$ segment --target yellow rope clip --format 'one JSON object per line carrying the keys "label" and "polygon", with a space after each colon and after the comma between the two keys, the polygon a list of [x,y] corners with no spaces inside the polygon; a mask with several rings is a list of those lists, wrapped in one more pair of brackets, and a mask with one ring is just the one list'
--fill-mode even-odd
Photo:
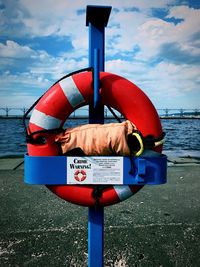
{"label": "yellow rope clip", "polygon": [[137,151],[134,151],[135,156],[139,156],[143,153],[144,149],[144,147],[142,139],[139,133],[136,132],[132,133],[133,137],[134,135],[137,140],[138,140],[140,147],[141,148]]}

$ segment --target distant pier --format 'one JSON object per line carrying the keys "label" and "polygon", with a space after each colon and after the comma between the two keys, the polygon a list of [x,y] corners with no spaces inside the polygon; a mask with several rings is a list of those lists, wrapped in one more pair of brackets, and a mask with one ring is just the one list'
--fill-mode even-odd
{"label": "distant pier", "polygon": [[[164,109],[157,109],[158,114],[161,119],[200,119],[200,108],[190,109],[183,109],[185,108],[177,109],[170,109],[166,108]],[[24,107],[23,108],[9,107],[0,107],[0,119],[21,119],[24,115],[27,112],[28,108]],[[69,117],[71,119],[88,119],[89,113],[89,112],[87,107],[83,107],[74,111]],[[107,119],[113,119],[114,117],[107,107],[105,107],[104,114],[104,118]],[[119,112],[115,110],[116,115],[123,120],[123,116]]]}

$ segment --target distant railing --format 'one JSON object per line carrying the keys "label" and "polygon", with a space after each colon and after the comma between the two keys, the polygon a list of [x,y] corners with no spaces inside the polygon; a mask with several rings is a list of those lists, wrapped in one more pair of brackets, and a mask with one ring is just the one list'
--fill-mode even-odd
{"label": "distant railing", "polygon": [[163,118],[194,118],[200,118],[200,110],[199,108],[191,109],[182,109],[184,108],[178,109],[170,109],[167,108],[163,109],[157,109],[157,111],[160,117]]}
{"label": "distant railing", "polygon": [[[21,116],[25,114],[25,112],[29,109],[24,107],[22,108],[5,107],[0,107],[0,116],[7,116],[5,117],[14,116]],[[13,112],[14,110],[14,114]]]}
{"label": "distant railing", "polygon": [[[199,118],[200,120],[200,108],[190,109],[183,109],[185,108],[177,109],[172,109],[166,108],[164,109],[157,109],[157,111],[161,119],[162,118],[170,119],[177,118]],[[25,114],[28,109],[28,108],[25,107],[21,108],[9,107],[0,107],[0,118],[4,118],[21,117]],[[70,116],[71,119],[83,119],[83,118],[87,119],[89,115],[89,112],[87,107],[83,107],[74,111]],[[113,116],[106,106],[104,112],[104,117],[108,119],[114,118],[113,117]],[[123,118],[122,114],[115,110],[115,114],[116,113],[118,117]]]}

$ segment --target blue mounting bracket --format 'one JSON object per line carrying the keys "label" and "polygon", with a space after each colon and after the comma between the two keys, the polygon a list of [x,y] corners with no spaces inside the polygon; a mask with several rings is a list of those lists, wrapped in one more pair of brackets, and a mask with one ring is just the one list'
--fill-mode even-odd
{"label": "blue mounting bracket", "polygon": [[[107,184],[114,185],[112,184],[125,185],[156,185],[166,183],[167,156],[157,153],[157,156],[151,157],[145,156],[147,157],[108,157],[104,156],[92,157],[82,157],[76,156],[72,157],[60,156],[43,156],[41,157],[25,155],[25,182],[31,184],[60,185],[85,184],[96,185]],[[84,181],[75,179],[75,174],[77,170],[83,170],[86,176]],[[95,175],[95,172],[101,173],[101,177]],[[109,167],[109,174],[107,171]]]}

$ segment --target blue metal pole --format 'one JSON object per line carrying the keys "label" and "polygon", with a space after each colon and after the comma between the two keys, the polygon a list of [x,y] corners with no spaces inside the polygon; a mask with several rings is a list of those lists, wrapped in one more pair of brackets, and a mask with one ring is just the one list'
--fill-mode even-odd
{"label": "blue metal pole", "polygon": [[[89,106],[89,123],[104,123],[104,106],[100,102],[99,88],[100,86],[100,71],[104,71],[105,30],[109,17],[111,11],[111,7],[106,6],[87,6],[86,22],[86,26],[89,26],[89,66],[94,68],[94,104]],[[103,265],[104,231],[104,208],[98,206],[89,208],[88,213],[88,267],[102,267]]]}
{"label": "blue metal pole", "polygon": [[103,265],[103,261],[104,241],[104,211],[103,207],[90,207],[88,211],[88,267],[102,267]]}

